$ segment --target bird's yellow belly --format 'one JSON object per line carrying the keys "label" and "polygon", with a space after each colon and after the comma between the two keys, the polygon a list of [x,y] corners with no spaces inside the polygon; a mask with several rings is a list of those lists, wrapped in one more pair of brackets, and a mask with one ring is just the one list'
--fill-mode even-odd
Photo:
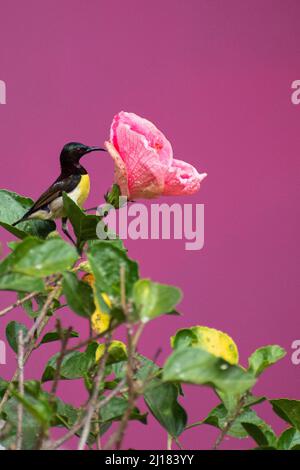
{"label": "bird's yellow belly", "polygon": [[82,206],[86,200],[89,195],[90,189],[90,179],[88,174],[86,174],[81,176],[81,179],[79,184],[76,189],[72,191],[76,193],[74,195],[75,197],[73,198],[70,192],[69,196],[80,206]]}
{"label": "bird's yellow belly", "polygon": [[[90,191],[90,180],[89,175],[82,175],[79,184],[72,191],[67,194],[75,203],[77,203],[81,208],[88,196]],[[61,196],[53,201],[49,205],[50,209],[50,213],[47,218],[55,219],[60,218],[65,216],[63,209],[63,201]]]}

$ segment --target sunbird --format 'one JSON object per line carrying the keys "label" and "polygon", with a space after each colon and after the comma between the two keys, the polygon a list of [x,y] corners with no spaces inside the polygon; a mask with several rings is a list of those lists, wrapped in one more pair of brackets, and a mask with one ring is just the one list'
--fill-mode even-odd
{"label": "sunbird", "polygon": [[85,168],[80,163],[80,159],[85,155],[94,151],[107,151],[103,148],[97,147],[92,147],[76,142],[70,142],[65,145],[62,150],[60,156],[60,162],[61,172],[59,176],[51,186],[42,194],[28,211],[18,220],[13,225],[13,226],[30,219],[53,220],[62,218],[62,229],[66,236],[74,243],[73,239],[69,233],[67,227],[67,218],[64,213],[62,193],[66,192],[71,199],[81,207],[84,203],[88,196],[90,191],[90,178]]}

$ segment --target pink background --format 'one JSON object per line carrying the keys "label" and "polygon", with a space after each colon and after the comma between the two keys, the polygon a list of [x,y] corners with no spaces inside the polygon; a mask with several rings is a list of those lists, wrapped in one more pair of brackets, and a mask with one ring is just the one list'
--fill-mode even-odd
{"label": "pink background", "polygon": [[[209,175],[199,194],[191,198],[177,198],[168,201],[205,203],[205,248],[197,252],[186,252],[182,241],[147,241],[127,242],[130,256],[141,261],[141,275],[182,287],[185,297],[180,307],[185,316],[159,319],[149,324],[142,338],[140,351],[152,357],[162,345],[161,363],[170,351],[169,336],[181,327],[198,324],[216,327],[229,333],[239,345],[242,365],[256,347],[275,342],[286,348],[288,353],[285,359],[265,373],[255,390],[270,397],[288,396],[299,399],[300,368],[291,363],[291,343],[299,337],[299,186],[300,108],[291,103],[291,82],[299,78],[300,31],[299,26],[300,3],[296,0],[227,0],[152,1],[66,0],[0,0],[0,78],[7,83],[7,104],[0,107],[1,165],[0,186],[34,198],[58,175],[58,155],[63,144],[73,139],[92,145],[101,145],[107,136],[112,116],[120,110],[133,111],[154,121],[171,140],[176,156],[190,162]],[[84,164],[91,173],[92,189],[87,207],[101,203],[103,194],[111,184],[113,167],[110,157],[104,154],[90,154]],[[166,434],[150,416],[150,428],[133,422],[124,447],[139,448],[166,448]],[[217,401],[210,389],[187,387],[185,400],[190,422],[204,418]],[[214,428],[204,426],[186,433],[180,438],[185,448],[210,448],[217,434]],[[43,347],[31,360],[27,378],[38,377],[48,356],[56,351],[55,345]],[[80,403],[83,398],[82,386],[66,383],[58,389],[62,397]],[[279,431],[285,425],[271,413],[268,405],[260,405],[257,411]],[[7,365],[0,366],[0,375],[9,378],[15,367],[14,355],[7,347]],[[84,330],[86,324],[72,313],[62,312],[65,323]],[[254,445],[251,439],[240,441],[229,439],[223,444],[223,448],[247,448]],[[21,310],[1,320],[0,338],[4,339],[5,324],[14,318],[29,323]],[[2,293],[0,299],[1,307],[6,306],[15,295]],[[1,239],[4,243],[12,238],[1,229]]]}

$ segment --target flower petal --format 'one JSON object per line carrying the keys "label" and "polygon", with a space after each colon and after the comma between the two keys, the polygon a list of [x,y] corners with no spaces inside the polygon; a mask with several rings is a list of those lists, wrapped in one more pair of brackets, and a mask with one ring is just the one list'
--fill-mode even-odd
{"label": "flower petal", "polygon": [[[120,187],[122,195],[127,195],[128,199],[143,198],[152,198],[160,195],[163,191],[165,175],[168,169],[167,165],[162,163],[158,156],[157,151],[149,146],[145,137],[130,129],[127,124],[120,124],[117,131],[118,139],[118,146],[121,150],[122,154],[118,153],[114,145],[106,143],[106,147],[113,158],[115,162],[115,170],[116,182]],[[127,192],[125,185],[127,179]]]}
{"label": "flower petal", "polygon": [[200,184],[207,175],[207,173],[199,174],[197,170],[193,166],[186,162],[177,159],[173,159],[173,162],[166,175],[164,188],[163,195],[184,195],[193,194],[200,189]]}
{"label": "flower petal", "polygon": [[171,164],[173,157],[173,152],[171,144],[161,131],[150,121],[135,114],[122,111],[113,117],[114,118],[111,127],[110,139],[123,159],[123,153],[122,142],[119,141],[119,130],[124,126],[135,132],[140,136],[145,138],[148,146],[149,147],[156,151],[160,161],[165,165],[169,166]]}
{"label": "flower petal", "polygon": [[123,196],[125,196],[129,198],[128,181],[126,166],[124,162],[119,154],[115,148],[114,145],[107,141],[106,141],[104,145],[105,145],[106,149],[113,159],[115,164],[114,170],[115,174],[115,183],[117,183],[120,188],[121,194]]}

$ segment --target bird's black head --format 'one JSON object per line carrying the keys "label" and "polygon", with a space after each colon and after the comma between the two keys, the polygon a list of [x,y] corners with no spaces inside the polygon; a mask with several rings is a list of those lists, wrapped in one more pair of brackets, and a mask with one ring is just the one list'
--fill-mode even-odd
{"label": "bird's black head", "polygon": [[105,149],[98,147],[90,147],[81,143],[75,142],[70,142],[65,145],[62,150],[60,156],[60,161],[62,168],[68,166],[74,165],[78,165],[81,157],[91,152],[96,151],[105,151]]}

